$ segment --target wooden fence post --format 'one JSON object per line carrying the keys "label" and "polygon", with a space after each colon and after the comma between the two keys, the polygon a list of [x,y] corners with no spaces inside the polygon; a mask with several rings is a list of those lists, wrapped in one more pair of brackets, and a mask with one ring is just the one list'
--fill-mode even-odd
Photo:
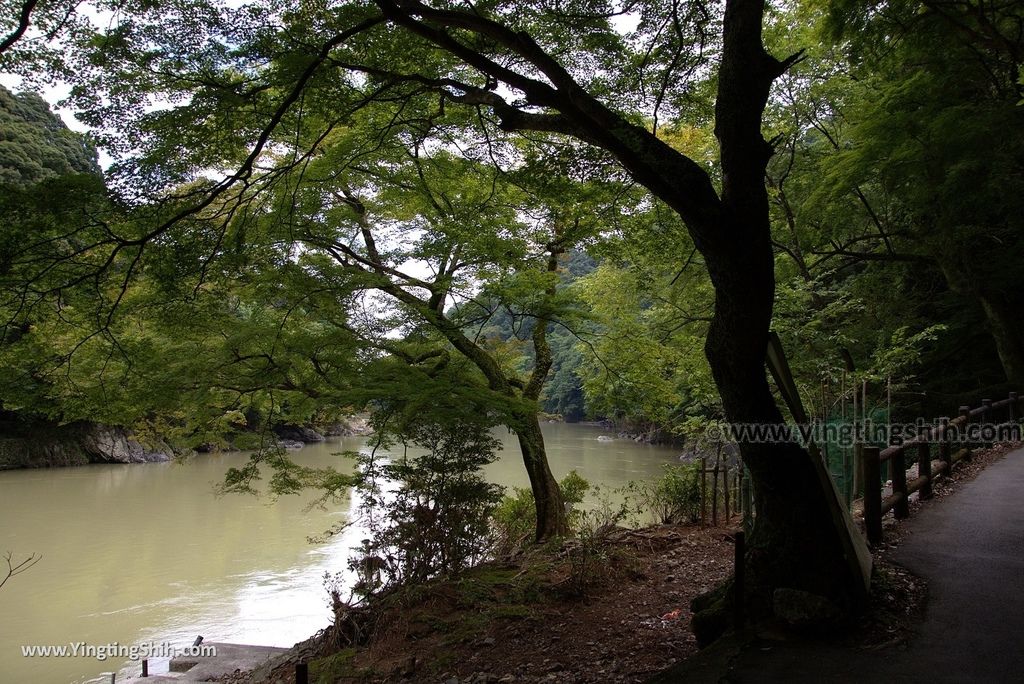
{"label": "wooden fence post", "polygon": [[717,457],[715,463],[713,470],[712,489],[712,525],[716,528],[718,525],[718,514],[719,504],[718,500],[719,468],[719,460]]}
{"label": "wooden fence post", "polygon": [[897,493],[902,494],[902,499],[895,504],[893,508],[894,517],[898,519],[903,519],[909,517],[909,494],[907,490],[906,463],[904,451],[901,450],[889,459],[893,493]]}
{"label": "wooden fence post", "polygon": [[943,427],[943,432],[939,447],[939,457],[946,465],[946,477],[950,475],[952,466],[951,443],[951,437],[949,427],[949,419],[946,417],[940,418],[940,423]]}
{"label": "wooden fence post", "polygon": [[707,498],[706,493],[706,457],[701,457],[700,463],[701,467],[700,493],[701,499],[701,524],[702,526],[706,525],[706,502]]}
{"label": "wooden fence post", "polygon": [[854,445],[853,454],[853,492],[852,497],[855,499],[861,497],[863,490],[863,444],[859,442]]}
{"label": "wooden fence post", "polygon": [[[966,441],[969,433],[969,425],[971,421],[970,414],[970,407],[965,405],[961,405],[958,410],[959,416],[965,418],[960,428],[961,432],[960,447],[970,448],[971,442]],[[952,476],[952,467],[948,474]]]}
{"label": "wooden fence post", "polygon": [[744,610],[745,588],[744,584],[745,574],[745,534],[742,530],[735,533],[734,538],[735,545],[734,552],[734,571],[733,594],[735,629],[740,630],[744,625]]}
{"label": "wooden fence post", "polygon": [[863,509],[866,533],[869,544],[876,546],[882,542],[880,467],[880,448],[873,446],[863,445],[861,451],[862,472],[864,488]]}
{"label": "wooden fence post", "polygon": [[921,442],[918,446],[918,475],[926,478],[919,490],[919,499],[926,500],[932,497],[932,479],[931,462],[930,445],[926,442]]}
{"label": "wooden fence post", "polygon": [[296,684],[308,684],[308,664],[304,662],[298,662],[295,667],[295,678]]}

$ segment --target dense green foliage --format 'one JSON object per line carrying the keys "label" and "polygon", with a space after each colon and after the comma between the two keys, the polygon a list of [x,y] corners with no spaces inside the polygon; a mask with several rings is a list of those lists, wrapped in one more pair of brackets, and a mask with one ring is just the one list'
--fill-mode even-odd
{"label": "dense green foliage", "polygon": [[25,92],[14,94],[0,85],[0,185],[30,185],[55,176],[66,176],[74,174],[99,174],[96,149],[82,136],[71,131],[50,109],[49,105],[35,92]]}
{"label": "dense green foliage", "polygon": [[[763,369],[770,332],[778,332],[811,415],[835,416],[855,388],[894,394],[895,412],[931,417],[975,396],[1024,385],[1024,329],[1017,267],[1024,254],[1023,6],[1019,3],[929,0],[689,3],[581,1],[575,4],[369,0],[338,3],[190,1],[117,5],[116,20],[95,26],[73,9],[45,41],[17,39],[0,64],[71,85],[68,103],[111,159],[106,189],[64,177],[90,167],[90,149],[61,129],[34,96],[6,96],[3,158],[8,177],[27,188],[5,200],[3,365],[15,370],[1,400],[19,409],[143,425],[193,444],[246,429],[260,447],[274,421],[302,422],[352,406],[385,414],[388,407],[448,408],[442,418],[397,432],[429,455],[380,471],[405,486],[368,554],[385,553],[392,575],[424,579],[481,556],[479,524],[494,500],[474,472],[491,454],[482,426],[505,425],[517,435],[531,486],[497,508],[510,540],[525,520],[540,541],[572,530],[565,503],[578,499],[579,482],[558,483],[547,462],[539,413],[604,419],[650,438],[688,439],[699,448],[702,428],[717,420],[778,425],[786,419]],[[848,526],[833,524],[832,499],[803,447],[779,441],[740,444],[758,509],[746,563],[764,612],[776,587],[798,588],[834,601],[841,614],[862,601]],[[333,472],[309,471],[271,447],[228,476],[227,490],[249,490],[268,465],[276,493],[321,486],[326,500],[353,482]],[[644,494],[664,518],[693,516],[690,471],[674,471]],[[732,611],[719,601],[694,620],[704,638],[718,636]],[[438,510],[446,468],[457,474],[467,511]],[[418,535],[423,509],[470,536]],[[57,181],[63,198],[45,202]]]}
{"label": "dense green foliage", "polygon": [[361,579],[355,590],[362,594],[381,593],[404,583],[420,583],[436,577],[450,576],[487,558],[491,548],[490,517],[501,495],[501,488],[485,482],[479,470],[494,460],[498,442],[490,434],[491,425],[485,420],[440,421],[420,413],[399,420],[398,426],[384,427],[380,446],[400,447],[403,456],[389,460],[376,451],[355,454],[358,472],[353,485],[360,498],[360,514],[370,536],[353,560],[352,568]]}
{"label": "dense green foliage", "polygon": [[[427,151],[430,139],[455,141],[473,122],[452,111],[440,135],[416,118],[431,111],[431,96],[394,83],[381,86],[413,99],[386,130],[411,135],[414,144],[394,146],[377,134],[400,110],[386,106],[358,113],[370,83],[323,81],[319,95],[338,93],[341,101],[311,100],[304,120],[287,121],[321,151],[306,160],[263,154],[279,170],[240,192],[201,182],[188,188],[216,193],[218,199],[196,214],[188,194],[134,218],[114,213],[98,185],[65,179],[69,173],[96,173],[95,150],[68,130],[37,95],[2,92],[2,174],[27,189],[5,193],[5,250],[9,285],[41,275],[24,267],[56,254],[38,251],[19,263],[16,251],[28,233],[43,235],[74,225],[81,254],[33,282],[35,304],[59,290],[63,297],[86,297],[50,329],[40,314],[12,318],[16,328],[62,345],[64,353],[24,344],[7,354],[15,379],[4,393],[12,406],[36,404],[52,415],[153,422],[211,426],[270,411],[300,422],[330,402],[360,403],[330,388],[354,391],[339,352],[327,373],[309,346],[376,344],[413,319],[395,316],[370,328],[341,324],[344,309],[384,282],[351,275],[314,257],[347,221],[358,239],[360,216],[411,228],[388,232],[390,269],[412,260],[446,259],[455,244],[468,262],[488,265],[446,285],[451,318],[495,353],[508,372],[528,375],[535,355],[529,342],[537,312],[522,270],[545,238],[506,233],[499,213],[521,201],[554,205],[569,196],[592,217],[559,265],[560,310],[546,328],[553,360],[539,408],[569,420],[610,419],[619,427],[655,439],[680,439],[687,419],[720,413],[702,348],[713,301],[712,287],[678,218],[636,200],[603,161],[543,143],[535,149],[503,147],[505,170],[518,153],[530,160],[499,193],[479,204],[498,175]],[[767,125],[782,141],[770,170],[779,286],[776,321],[809,402],[825,383],[834,395],[845,372],[879,383],[893,377],[908,410],[940,411],[947,395],[991,390],[1015,375],[1021,332],[1011,313],[1020,306],[1012,268],[1022,255],[1019,200],[1021,107],[1010,7],[987,8],[979,14],[950,14],[937,5],[906,3],[877,16],[837,2],[827,13],[815,5],[784,7],[769,18],[769,34],[780,50],[806,48],[808,56],[778,83]],[[189,92],[195,84],[155,73],[106,82],[100,70],[90,88],[109,87],[110,101],[91,100],[84,80],[75,100],[108,148],[128,156],[111,171],[116,187],[131,174],[134,198],[198,178],[191,170],[244,162],[245,143],[255,131],[237,107],[246,99],[267,108],[239,75],[209,82],[187,108],[139,110],[145,92]],[[270,9],[234,11],[210,7],[180,20],[211,42],[187,48],[211,57],[231,30],[249,42],[236,54],[267,60],[280,84],[301,71],[303,50],[258,24]],[[670,145],[716,169],[714,140],[698,90],[685,95],[670,89],[663,94],[680,113],[658,132]],[[283,338],[267,353],[264,341],[277,324],[267,311],[259,331],[238,324],[238,311],[261,306],[267,296],[303,302],[283,311],[298,332],[327,321],[333,337]],[[119,236],[131,237],[180,212],[191,215],[145,251],[99,240],[98,210]],[[176,395],[196,387],[191,406],[219,407],[198,420],[143,388],[175,380]],[[139,25],[118,35],[125,45],[142,36],[174,43],[182,36],[143,25],[159,15],[140,9]],[[133,390],[117,401],[94,376],[99,368]],[[330,28],[306,9],[281,15],[319,32]],[[297,248],[308,265],[302,278],[280,275]],[[598,30],[593,45],[570,50],[619,50],[611,34]],[[108,43],[99,52],[128,69],[132,57]],[[81,361],[65,381],[57,379],[71,347]],[[227,392],[196,384],[222,368]],[[598,182],[588,189],[554,176],[585,173]],[[130,149],[118,143],[126,129],[139,130],[141,147]],[[652,8],[636,29],[639,40],[660,20]],[[232,133],[209,124],[191,130],[188,121],[233,120]],[[333,122],[316,107],[356,111]],[[564,39],[564,28],[538,23],[531,28]],[[329,215],[316,216],[330,194],[341,200]],[[70,281],[93,286],[88,296],[60,286]],[[335,19],[343,23],[364,13],[355,4]],[[215,11],[223,15],[222,29],[202,28]],[[174,63],[181,74],[215,63]],[[89,277],[109,258],[123,267]],[[122,311],[109,322],[98,313],[116,303]],[[84,37],[81,26],[68,24],[67,41]],[[104,332],[77,348],[99,321]],[[937,398],[925,405],[912,399],[923,391]],[[137,311],[159,315],[140,327]],[[258,399],[260,380],[276,393]],[[561,217],[580,225],[579,209]],[[291,285],[270,295],[274,279]],[[181,320],[197,323],[181,337]],[[356,205],[369,213],[345,216]],[[119,294],[128,281],[138,292]],[[458,198],[443,188],[461,187]]]}
{"label": "dense green foliage", "polygon": [[[536,524],[533,494],[529,489],[517,487],[503,497],[493,512],[493,527],[497,553],[506,554],[520,550],[530,543],[533,530]],[[581,524],[584,512],[581,507],[590,484],[574,470],[569,472],[559,483],[564,502],[570,508],[568,519],[571,530],[577,530]]]}
{"label": "dense green foliage", "polygon": [[701,515],[701,465],[698,461],[683,465],[667,465],[661,478],[648,482],[632,482],[627,489],[629,495],[633,500],[631,505],[643,514],[652,513],[658,522],[680,524],[697,522]]}

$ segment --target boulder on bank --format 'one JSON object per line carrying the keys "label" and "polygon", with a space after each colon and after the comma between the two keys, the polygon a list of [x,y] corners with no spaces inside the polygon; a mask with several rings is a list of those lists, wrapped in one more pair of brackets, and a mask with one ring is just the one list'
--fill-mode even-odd
{"label": "boulder on bank", "polygon": [[285,425],[274,427],[273,431],[280,442],[293,442],[312,443],[323,442],[326,438],[314,429],[305,426]]}
{"label": "boulder on bank", "polygon": [[372,434],[373,431],[369,423],[369,418],[364,416],[350,416],[343,420],[332,424],[326,427],[324,434],[329,437],[366,436]]}
{"label": "boulder on bank", "polygon": [[173,458],[173,452],[170,446],[158,440],[150,444],[143,444],[129,431],[124,428],[94,424],[83,435],[81,439],[82,446],[90,458],[90,462],[122,463],[164,462]]}

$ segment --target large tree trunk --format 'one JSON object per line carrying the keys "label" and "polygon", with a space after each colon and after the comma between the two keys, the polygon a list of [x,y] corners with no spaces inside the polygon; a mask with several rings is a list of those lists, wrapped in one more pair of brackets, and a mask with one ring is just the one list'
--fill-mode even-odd
{"label": "large tree trunk", "polygon": [[981,279],[975,271],[947,252],[934,253],[934,257],[950,289],[963,296],[974,299],[981,308],[1001,362],[1007,381],[1015,385],[1017,390],[1024,389],[1024,333],[1018,322],[1019,318],[1002,293],[987,291],[981,283]]}
{"label": "large tree trunk", "polygon": [[[767,380],[765,364],[775,293],[774,265],[765,170],[773,149],[761,135],[761,118],[772,82],[787,66],[765,53],[761,39],[763,4],[760,0],[731,0],[726,6],[722,63],[720,68],[715,130],[721,149],[723,175],[721,220],[704,232],[701,246],[715,290],[715,311],[704,348],[728,419],[732,424],[781,424],[785,421],[775,402]],[[840,532],[834,523],[828,499],[832,492],[823,488],[809,452],[794,443],[740,443],[739,447],[753,483],[756,516],[746,558],[747,589],[743,599],[753,619],[774,613],[777,588],[790,588],[824,597],[841,613],[847,613],[857,601],[859,580],[846,564]],[[694,630],[701,645],[715,639],[728,627],[734,598],[730,584],[694,602]]]}
{"label": "large tree trunk", "polygon": [[1024,390],[1024,341],[1021,337],[1022,333],[1018,315],[1014,313],[1000,295],[990,295],[986,293],[978,293],[978,299],[985,314],[989,329],[995,343],[1007,379],[1019,391]]}
{"label": "large tree trunk", "polygon": [[566,513],[560,488],[549,467],[537,412],[519,416],[515,428],[534,498],[537,517],[536,541],[542,541],[567,534],[568,528]]}
{"label": "large tree trunk", "polygon": [[[527,35],[479,15],[458,10],[432,10],[416,6],[415,15],[392,2],[378,1],[389,18],[525,93],[528,104],[558,111],[525,112],[493,92],[466,86],[458,101],[491,106],[506,131],[537,130],[570,134],[613,153],[630,175],[680,215],[707,264],[716,292],[716,310],[705,348],[729,421],[781,424],[783,420],[767,384],[765,364],[774,293],[774,277],[764,170],[773,150],[761,135],[761,121],[772,83],[798,58],[797,54],[781,61],[767,54],[762,43],[763,0],[726,0],[715,116],[721,153],[722,191],[719,197],[707,171],[644,128],[625,119],[576,83],[569,72]],[[749,599],[769,611],[774,588],[793,588],[826,596],[840,608],[850,604],[861,580],[845,566],[842,531],[833,522],[826,490],[807,451],[790,444],[743,444],[740,449],[752,475],[757,501],[756,525],[746,563],[754,586]],[[545,74],[546,81],[534,80],[471,50],[439,27],[472,31],[504,47]],[[723,613],[730,592],[724,591],[725,602],[697,602],[707,609],[694,619],[703,642],[713,637],[725,625],[709,616]],[[526,456],[539,430],[532,438],[529,429],[519,436]],[[549,476],[534,468],[540,482]]]}
{"label": "large tree trunk", "polygon": [[[776,588],[792,588],[828,599],[840,615],[855,609],[859,593],[857,579],[851,574],[827,499],[833,493],[823,489],[809,452],[794,443],[743,443],[739,445],[753,484],[756,517],[746,556],[746,594],[743,599],[752,620],[774,613],[773,599]],[[716,288],[716,307],[705,348],[727,419],[734,424],[781,424],[785,421],[775,402],[766,375],[765,360],[774,294],[773,255],[767,237],[767,214],[753,211],[734,215],[741,224],[728,228],[731,235],[743,235],[730,255],[709,261]],[[701,645],[709,643],[730,626],[732,602],[736,599],[729,584],[694,602],[694,630]]]}

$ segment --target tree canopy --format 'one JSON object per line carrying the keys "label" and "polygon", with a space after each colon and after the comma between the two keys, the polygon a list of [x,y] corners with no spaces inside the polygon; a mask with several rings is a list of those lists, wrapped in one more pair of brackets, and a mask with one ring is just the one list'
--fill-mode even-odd
{"label": "tree canopy", "polygon": [[[120,5],[102,27],[75,11],[46,38],[16,29],[1,63],[36,78],[68,83],[68,102],[112,159],[104,187],[76,203],[39,204],[48,182],[96,169],[91,147],[61,129],[37,96],[3,94],[0,174],[30,189],[4,207],[17,219],[4,237],[9,319],[18,332],[10,363],[24,370],[19,387],[51,386],[65,412],[118,414],[140,420],[222,424],[257,406],[262,414],[301,419],[326,405],[383,403],[404,391],[428,401],[439,386],[483,398],[491,419],[517,432],[537,506],[538,539],[564,531],[563,501],[544,455],[538,410],[619,420],[645,432],[680,437],[699,419],[776,425],[786,420],[764,371],[770,332],[782,336],[802,391],[828,411],[824,384],[897,379],[897,390],[973,392],[1024,382],[1024,346],[1015,266],[1022,255],[1022,45],[1020,4],[903,0],[871,5],[841,0],[766,5],[756,0],[710,3],[361,0],[336,4],[192,1]],[[722,632],[732,601],[743,600],[768,615],[775,589],[796,587],[851,612],[863,598],[845,526],[836,524],[814,460],[799,444],[745,443],[740,446],[755,489],[757,520],[750,542],[748,596],[725,589],[700,605],[695,622],[702,642]],[[157,385],[177,388],[176,405],[151,390]],[[65,372],[38,384],[45,364]],[[124,394],[110,401],[110,373]]]}

